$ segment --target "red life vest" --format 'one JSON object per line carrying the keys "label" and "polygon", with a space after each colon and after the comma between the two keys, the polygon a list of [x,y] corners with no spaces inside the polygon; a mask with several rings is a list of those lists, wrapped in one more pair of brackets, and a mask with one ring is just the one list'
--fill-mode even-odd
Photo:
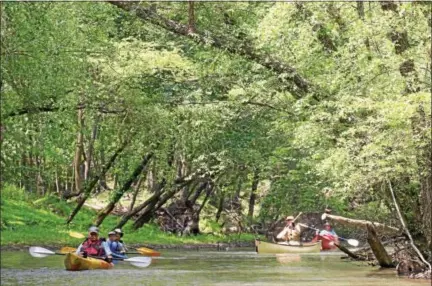
{"label": "red life vest", "polygon": [[330,234],[326,234],[322,235],[316,235],[312,241],[312,242],[321,241],[321,249],[324,250],[329,250],[334,249],[337,247],[333,244],[336,238],[332,235]]}
{"label": "red life vest", "polygon": [[326,234],[321,236],[322,238],[321,243],[322,241],[322,249],[325,250],[335,249],[337,247],[333,244],[335,240],[335,237],[332,235]]}
{"label": "red life vest", "polygon": [[81,251],[87,253],[87,255],[92,256],[103,256],[105,255],[105,251],[102,245],[102,241],[103,242],[106,240],[103,238],[101,238],[95,241],[91,241],[88,237],[82,244]]}

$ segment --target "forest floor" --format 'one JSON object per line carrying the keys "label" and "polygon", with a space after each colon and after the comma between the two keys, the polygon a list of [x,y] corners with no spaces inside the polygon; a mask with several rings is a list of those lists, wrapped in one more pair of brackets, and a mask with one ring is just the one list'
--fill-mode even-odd
{"label": "forest floor", "polygon": [[[53,195],[40,199],[32,200],[31,198],[15,197],[2,193],[1,204],[1,249],[22,249],[32,245],[57,247],[62,246],[78,246],[84,239],[71,236],[69,232],[76,232],[86,235],[87,230],[96,216],[96,210],[88,207],[83,208],[68,227],[65,223],[66,218],[75,205],[62,201]],[[183,237],[161,231],[156,224],[147,224],[137,230],[132,230],[132,223],[128,223],[123,228],[126,243],[131,246],[138,245],[160,248],[194,248],[244,246],[252,246],[256,235],[244,233],[240,234],[224,235],[219,233],[203,234]],[[101,235],[106,237],[108,232],[115,226],[120,217],[113,215],[109,215],[100,227]]]}

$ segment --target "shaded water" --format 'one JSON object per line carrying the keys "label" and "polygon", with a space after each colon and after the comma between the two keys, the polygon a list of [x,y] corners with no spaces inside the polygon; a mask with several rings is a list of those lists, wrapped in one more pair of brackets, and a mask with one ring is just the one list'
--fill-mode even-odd
{"label": "shaded water", "polygon": [[74,272],[65,271],[63,265],[63,256],[52,256],[44,258],[33,258],[26,252],[1,252],[1,285],[317,285],[321,286],[325,284],[334,286],[345,285],[369,285],[390,286],[430,285],[430,281],[411,280],[397,277],[394,270],[382,270],[357,263],[349,262],[340,259],[340,255],[331,254],[297,255],[259,255],[248,249],[240,251],[185,251],[165,250],[161,258],[155,258],[150,266],[146,268],[136,268],[125,263],[121,263],[111,270],[101,270]]}

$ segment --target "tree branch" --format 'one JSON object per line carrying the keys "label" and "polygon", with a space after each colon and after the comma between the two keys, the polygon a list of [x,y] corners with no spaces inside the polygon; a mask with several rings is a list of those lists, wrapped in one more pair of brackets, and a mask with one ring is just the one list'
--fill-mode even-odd
{"label": "tree branch", "polygon": [[309,81],[297,72],[295,68],[287,64],[280,59],[271,56],[255,49],[255,47],[243,42],[234,42],[231,40],[213,35],[208,31],[195,31],[195,33],[191,33],[187,26],[164,17],[158,14],[149,8],[141,7],[132,2],[106,1],[113,5],[126,11],[135,13],[141,20],[146,21],[179,35],[185,36],[200,44],[206,44],[219,49],[225,50],[233,54],[238,55],[255,62],[271,70],[279,75],[279,79],[284,83],[288,83],[287,90],[297,98],[301,98],[308,93],[318,89],[312,85]]}
{"label": "tree branch", "polygon": [[387,179],[392,198],[395,205],[396,210],[403,228],[409,239],[412,247],[422,261],[424,263],[427,265],[430,271],[432,270],[431,264],[425,259],[417,247],[415,246],[414,241],[408,229],[401,213],[392,187],[391,182]]}
{"label": "tree branch", "polygon": [[[71,108],[65,107],[57,107],[52,104],[49,104],[49,105],[37,107],[31,107],[23,108],[4,114],[4,118],[19,116],[27,114],[34,114],[48,112],[52,112],[68,110]],[[125,112],[125,109],[117,109],[119,110],[113,109],[109,109],[103,106],[101,106],[96,109],[101,113],[108,114],[119,114]],[[75,110],[79,110],[89,108],[89,106],[85,104],[80,104],[74,107]]]}

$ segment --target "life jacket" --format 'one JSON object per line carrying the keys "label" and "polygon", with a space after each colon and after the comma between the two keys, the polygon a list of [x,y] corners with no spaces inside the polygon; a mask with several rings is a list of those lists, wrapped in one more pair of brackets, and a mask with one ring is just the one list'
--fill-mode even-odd
{"label": "life jacket", "polygon": [[335,240],[336,242],[336,237],[329,232],[325,231],[323,231],[319,233],[321,234],[316,235],[312,241],[312,242],[321,241],[321,249],[324,250],[331,250],[337,248],[334,244]]}
{"label": "life jacket", "polygon": [[284,239],[290,241],[300,241],[300,233],[298,227],[297,227],[293,225],[291,226],[289,226],[286,233],[285,234]]}
{"label": "life jacket", "polygon": [[122,245],[124,250],[127,251],[127,248],[124,242],[122,242],[124,241],[120,239],[119,241]]}
{"label": "life jacket", "polygon": [[95,241],[91,241],[88,237],[82,244],[81,251],[85,252],[90,256],[103,256],[105,255],[105,251],[102,245],[102,243],[106,241],[105,238],[99,238],[99,239]]}
{"label": "life jacket", "polygon": [[108,240],[107,243],[110,249],[113,253],[120,253],[121,249],[121,246],[119,242],[115,241]]}

